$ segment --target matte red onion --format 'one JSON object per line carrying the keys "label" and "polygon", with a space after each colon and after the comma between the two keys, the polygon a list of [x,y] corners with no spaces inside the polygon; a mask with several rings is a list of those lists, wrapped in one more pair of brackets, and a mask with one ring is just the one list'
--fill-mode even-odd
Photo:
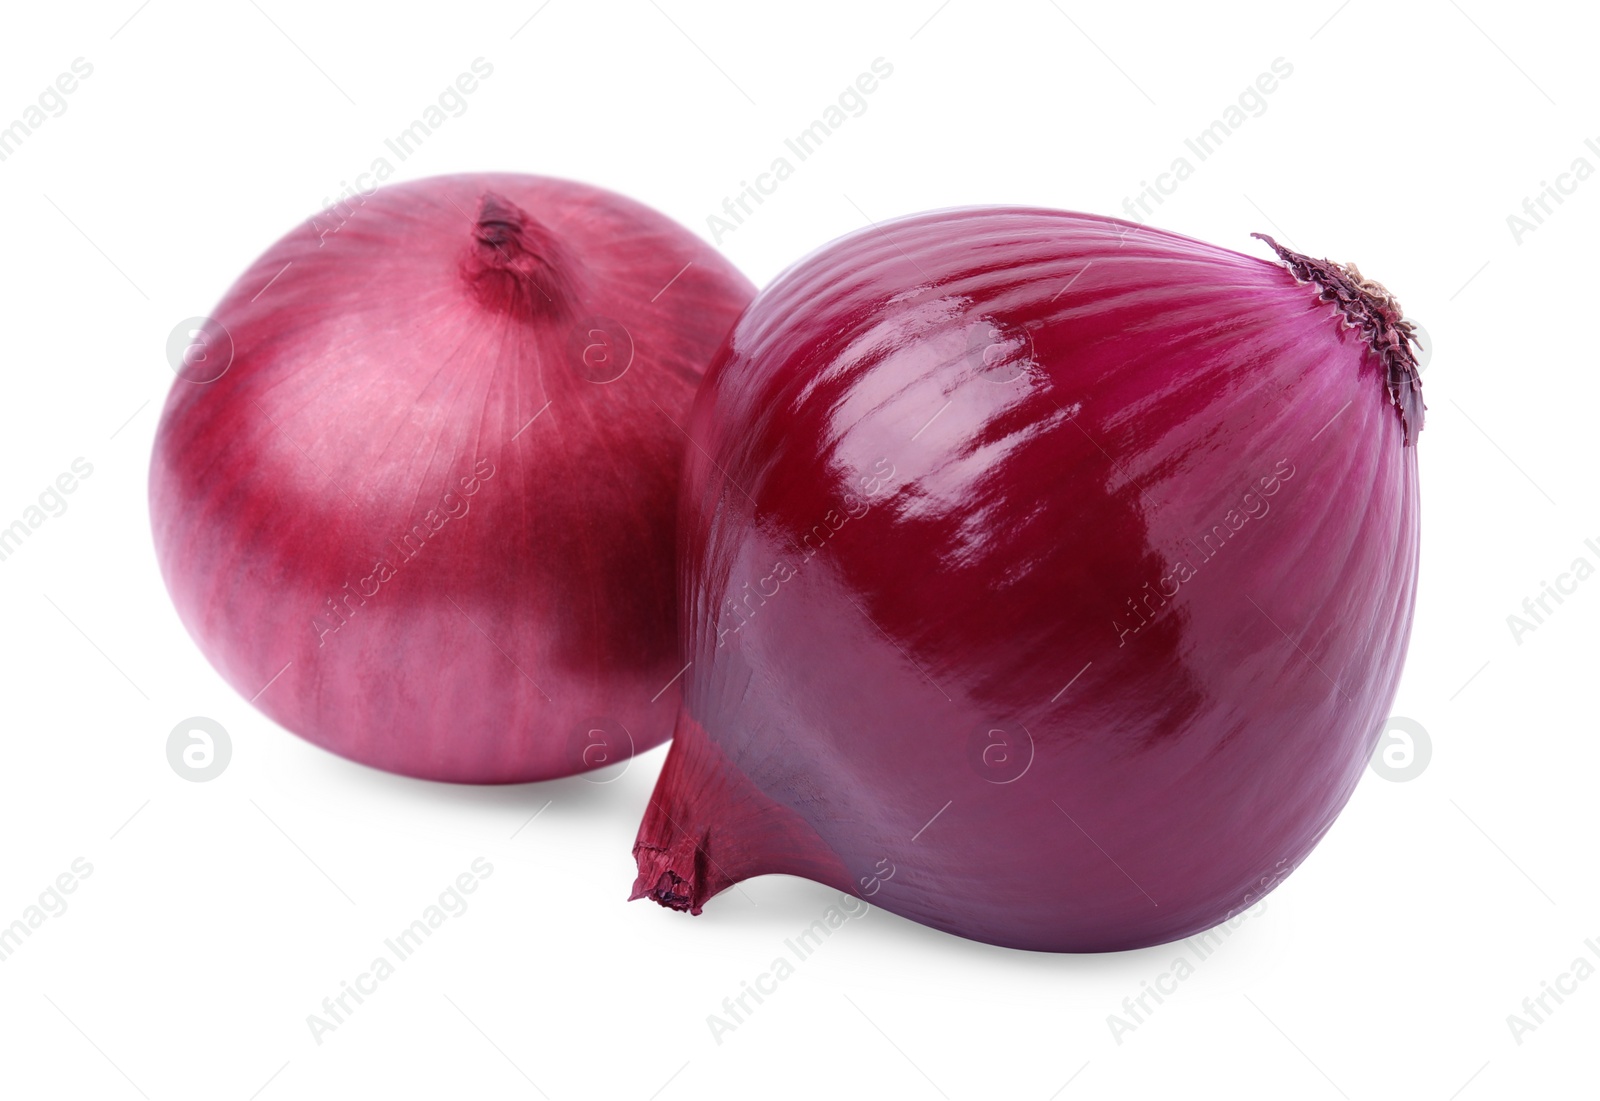
{"label": "matte red onion", "polygon": [[237,690],[289,730],[349,758],[406,775],[464,782],[513,782],[557,777],[615,761],[669,737],[679,697],[673,535],[684,421],[704,367],[755,289],[720,255],[678,224],[630,199],[584,184],[531,176],[491,174],[432,178],[351,197],[282,238],[243,275],[192,340],[158,428],[149,495],[158,558],[179,615],[206,655]]}
{"label": "matte red onion", "polygon": [[636,896],[695,912],[732,883],[767,872],[809,877],[923,924],[996,945],[1051,951],[1125,950],[1186,937],[1251,907],[1298,866],[1333,823],[1367,764],[1398,683],[1414,605],[1418,552],[1416,434],[1424,417],[1408,326],[1390,295],[1354,270],[1277,247],[1281,263],[1105,218],[1042,209],[982,208],[921,215],[842,238],[787,271],[744,312],[695,401],[679,531],[687,691],[674,742],[638,837]]}

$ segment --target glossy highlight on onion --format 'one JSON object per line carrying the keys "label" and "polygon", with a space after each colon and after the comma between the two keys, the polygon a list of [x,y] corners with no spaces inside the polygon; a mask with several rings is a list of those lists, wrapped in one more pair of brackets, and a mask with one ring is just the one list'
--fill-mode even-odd
{"label": "glossy highlight on onion", "polygon": [[1364,769],[1398,685],[1415,599],[1418,552],[1417,435],[1424,417],[1408,326],[1392,296],[1355,270],[1278,247],[1272,260],[1105,218],[1041,209],[980,208],[919,215],[842,238],[791,268],[748,307],[694,403],[679,529],[686,694],[669,756],[637,838],[635,896],[694,912],[732,883],[768,872],[809,877],[930,927],[1010,948],[1079,952],[1130,949],[1184,938],[1253,906],[1303,861],[1334,821]]}
{"label": "glossy highlight on onion", "polygon": [[679,699],[673,532],[686,415],[705,366],[755,289],[715,251],[671,220],[627,198],[580,183],[533,176],[485,174],[438,177],[353,196],[281,239],[244,274],[196,335],[167,401],[152,460],[149,495],[158,559],[179,615],[208,658],[240,693],[291,731],[354,760],[412,776],[481,784],[554,778],[617,761],[669,737]]}

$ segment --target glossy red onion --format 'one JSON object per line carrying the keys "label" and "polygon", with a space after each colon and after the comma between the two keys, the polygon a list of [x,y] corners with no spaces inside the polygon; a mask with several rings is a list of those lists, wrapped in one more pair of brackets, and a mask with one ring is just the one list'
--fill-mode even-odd
{"label": "glossy red onion", "polygon": [[149,487],[157,555],[179,615],[204,652],[235,688],[283,726],[339,754],[398,773],[457,782],[512,782],[557,777],[618,760],[669,737],[679,695],[672,541],[684,422],[702,371],[754,290],[718,253],[668,218],[624,197],[576,182],[520,175],[458,175],[387,187],[324,212],[279,241],[244,274],[191,341],[158,431]]}
{"label": "glossy red onion", "polygon": [[1252,905],[1299,864],[1333,822],[1367,763],[1397,686],[1413,608],[1419,543],[1415,435],[1424,415],[1407,324],[1384,289],[1348,269],[1279,249],[1282,263],[1103,218],[1043,210],[992,208],[926,214],[858,233],[828,246],[785,273],[746,310],[695,400],[679,530],[687,690],[673,745],[638,837],[635,896],[694,911],[731,883],[766,872],[808,876],[926,925],[997,945],[1052,951],[1118,950],[1170,941],[1209,927]]}

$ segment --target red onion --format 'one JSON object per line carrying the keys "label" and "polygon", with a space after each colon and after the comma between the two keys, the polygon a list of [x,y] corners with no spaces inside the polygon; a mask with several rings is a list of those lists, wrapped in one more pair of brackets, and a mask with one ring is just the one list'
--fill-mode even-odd
{"label": "red onion", "polygon": [[243,275],[191,343],[159,429],[151,471],[151,509],[159,562],[182,620],[227,681],[285,727],[339,754],[402,774],[465,782],[514,782],[568,775],[655,745],[670,735],[679,695],[672,533],[685,419],[702,371],[754,289],[718,253],[669,219],[629,199],[579,183],[520,175],[458,175],[399,185],[353,197],[280,240]]}
{"label": "red onion", "polygon": [[1302,860],[1332,823],[1364,769],[1397,686],[1413,608],[1418,547],[1415,435],[1424,414],[1405,322],[1389,295],[1354,271],[1274,246],[1288,266],[1108,219],[1054,211],[998,208],[925,214],[839,240],[788,271],[747,309],[709,373],[694,406],[679,529],[687,689],[673,744],[638,837],[635,895],[694,912],[731,883],[766,872],[807,876],[929,926],[997,945],[1051,951],[1121,950],[1183,938],[1252,905]]}

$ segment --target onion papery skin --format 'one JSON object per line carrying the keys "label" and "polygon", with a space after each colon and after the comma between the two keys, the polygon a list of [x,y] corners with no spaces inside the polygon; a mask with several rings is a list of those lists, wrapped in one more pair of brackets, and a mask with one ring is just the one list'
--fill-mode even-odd
{"label": "onion papery skin", "polygon": [[322,213],[274,244],[233,286],[199,336],[215,363],[231,341],[232,355],[220,377],[182,370],[166,403],[151,462],[150,503],[157,556],[178,614],[207,657],[238,691],[290,731],[353,760],[418,778],[477,783],[539,781],[614,762],[669,738],[679,698],[673,534],[686,419],[703,370],[755,288],[714,250],[665,216],[622,196],[580,183],[523,174],[445,176],[386,187]]}
{"label": "onion papery skin", "polygon": [[920,215],[842,238],[789,269],[745,311],[695,401],[679,531],[687,690],[674,741],[638,838],[635,895],[694,912],[728,885],[764,872],[807,876],[928,926],[1000,946],[1071,953],[1131,949],[1185,938],[1250,908],[1297,867],[1335,820],[1367,763],[1397,688],[1414,605],[1419,540],[1416,447],[1422,408],[1403,322],[1273,262],[1103,217],[1035,209],[985,208]]}

